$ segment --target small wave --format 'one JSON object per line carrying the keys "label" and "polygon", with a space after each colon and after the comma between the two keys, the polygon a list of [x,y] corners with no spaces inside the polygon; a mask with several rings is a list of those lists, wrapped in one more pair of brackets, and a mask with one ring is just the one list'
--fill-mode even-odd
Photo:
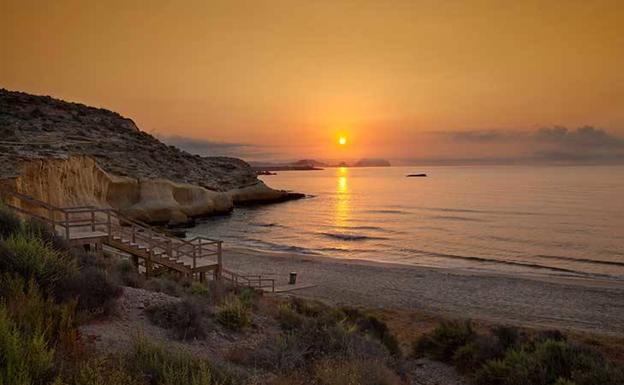
{"label": "small wave", "polygon": [[383,214],[397,214],[401,215],[404,214],[408,214],[408,212],[402,210],[382,209],[377,209],[373,210],[365,210],[364,212],[368,213]]}
{"label": "small wave", "polygon": [[395,231],[381,227],[377,226],[332,226],[335,228],[340,230],[349,231],[355,231],[359,230],[370,231],[374,231],[388,233],[394,233]]}
{"label": "small wave", "polygon": [[368,235],[358,234],[333,233],[329,232],[323,232],[319,233],[327,237],[337,239],[349,241],[373,240],[383,240],[388,239],[384,237],[366,236]]}
{"label": "small wave", "polygon": [[485,220],[476,218],[472,218],[459,216],[433,216],[429,218],[431,219],[448,220],[459,221],[480,222],[485,222]]}
{"label": "small wave", "polygon": [[613,266],[617,266],[624,267],[624,262],[598,260],[596,260],[581,258],[576,258],[563,256],[543,255],[535,255],[538,257],[550,259],[562,260],[566,261],[577,262],[606,265]]}
{"label": "small wave", "polygon": [[292,252],[302,254],[319,255],[320,253],[314,250],[307,248],[292,245],[275,243],[253,238],[246,238],[245,241],[253,244],[260,245],[267,248],[271,250],[283,252]]}
{"label": "small wave", "polygon": [[281,228],[286,227],[282,225],[277,223],[269,223],[257,222],[253,222],[249,224],[253,226],[264,227],[279,227]]}
{"label": "small wave", "polygon": [[504,260],[493,259],[482,257],[451,254],[427,251],[423,250],[413,249],[411,251],[427,256],[452,259],[457,259],[473,261],[483,263],[491,263],[514,266],[547,270],[578,275],[591,276],[606,276],[606,275],[583,272],[571,269],[543,265],[535,263]]}

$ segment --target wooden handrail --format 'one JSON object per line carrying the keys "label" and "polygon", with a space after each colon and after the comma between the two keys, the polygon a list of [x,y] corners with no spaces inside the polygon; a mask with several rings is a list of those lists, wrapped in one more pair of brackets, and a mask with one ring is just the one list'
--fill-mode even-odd
{"label": "wooden handrail", "polygon": [[[178,238],[166,231],[157,231],[151,226],[141,221],[128,218],[115,209],[90,206],[56,207],[48,203],[11,190],[2,190],[3,194],[47,211],[48,217],[37,214],[36,209],[27,209],[7,203],[7,206],[16,211],[44,221],[51,224],[53,228],[60,225],[66,239],[71,239],[70,228],[90,227],[93,232],[100,228],[104,232],[109,243],[116,237],[123,241],[126,236],[130,238],[130,243],[142,245],[147,255],[149,265],[156,256],[164,254],[171,259],[179,261],[183,258],[188,258],[192,260],[192,269],[201,269],[202,266],[197,266],[198,259],[216,255],[217,261],[215,272],[219,277],[222,272],[222,241],[199,236],[193,238],[189,240]],[[246,281],[248,285],[261,287],[263,282],[259,280],[257,285],[252,283],[249,279],[236,275],[232,279]],[[154,254],[161,249],[162,253]]]}

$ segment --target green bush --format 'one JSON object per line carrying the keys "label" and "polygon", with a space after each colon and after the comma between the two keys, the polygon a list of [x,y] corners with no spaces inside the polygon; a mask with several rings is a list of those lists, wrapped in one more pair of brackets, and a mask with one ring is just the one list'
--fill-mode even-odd
{"label": "green bush", "polygon": [[370,361],[352,360],[346,361],[322,360],[314,367],[314,375],[319,385],[399,385],[403,383],[396,373],[390,370],[383,362],[377,361]]}
{"label": "green bush", "polygon": [[183,340],[202,338],[206,336],[206,329],[204,320],[205,312],[200,304],[187,300],[151,306],[146,310],[148,317],[152,323],[164,328],[169,329],[173,332],[176,338]]}
{"label": "green bush", "polygon": [[115,267],[115,272],[117,279],[121,285],[136,288],[142,288],[146,286],[146,281],[144,277],[138,272],[136,267],[131,261],[127,260],[121,260]]}
{"label": "green bush", "polygon": [[257,291],[252,288],[248,287],[244,287],[239,290],[238,297],[242,305],[251,309],[256,307],[256,303],[258,299],[259,295]]}
{"label": "green bush", "polygon": [[20,385],[47,384],[53,380],[54,351],[47,344],[45,337],[41,331],[34,334],[22,331],[9,317],[8,310],[4,305],[0,304],[0,385]]}
{"label": "green bush", "polygon": [[21,222],[17,216],[8,208],[0,202],[0,239],[4,238],[8,238],[12,236],[16,235],[20,233],[22,227]]}
{"label": "green bush", "polygon": [[295,311],[289,303],[283,303],[279,305],[277,318],[279,322],[282,329],[287,331],[291,331],[301,327],[304,321],[304,317]]}
{"label": "green bush", "polygon": [[106,271],[95,267],[88,267],[81,269],[80,273],[67,283],[64,294],[68,299],[77,298],[77,310],[84,311],[95,314],[101,314],[108,315],[112,313],[117,299],[122,293],[121,287],[114,283]]}
{"label": "green bush", "polygon": [[74,332],[74,320],[75,304],[71,302],[58,304],[52,298],[46,297],[42,294],[34,281],[26,283],[22,277],[3,274],[0,278],[0,293],[4,298],[3,305],[7,310],[10,317],[18,328],[27,335],[43,335],[46,341],[53,346],[65,339],[71,339]]}
{"label": "green bush", "polygon": [[470,322],[449,321],[451,322],[442,322],[432,333],[423,335],[414,345],[414,355],[418,357],[423,355],[433,359],[445,362],[451,362],[457,350],[472,340],[474,333]]}
{"label": "green bush", "polygon": [[238,297],[230,297],[222,304],[217,307],[216,314],[216,320],[225,327],[231,330],[237,331],[243,329],[251,324],[252,314],[248,307],[244,306]]}
{"label": "green bush", "polygon": [[513,385],[520,384],[543,385],[551,385],[567,381],[579,385],[614,385],[624,383],[624,371],[606,360],[598,353],[583,347],[573,345],[564,340],[547,339],[534,341],[526,344],[521,347],[508,350],[502,359],[491,360],[485,363],[475,374],[475,384],[480,385]]}
{"label": "green bush", "polygon": [[195,282],[193,282],[190,287],[188,292],[192,295],[203,297],[210,297],[210,291],[207,285],[201,283]]}
{"label": "green bush", "polygon": [[50,227],[47,223],[35,218],[30,218],[24,222],[24,233],[31,238],[38,238],[46,245],[59,251],[66,252],[70,252],[70,245],[65,239],[61,237],[53,230]]}
{"label": "green bush", "polygon": [[14,235],[3,241],[4,247],[0,252],[0,272],[16,273],[22,276],[26,280],[34,279],[42,290],[46,293],[59,294],[58,289],[76,276],[78,272],[77,266],[73,258],[69,255],[47,247],[40,239],[34,238],[28,238],[23,235]]}
{"label": "green bush", "polygon": [[123,364],[113,359],[106,359],[99,357],[94,357],[81,361],[76,364],[71,373],[63,375],[62,385],[146,385],[145,381],[131,374],[125,369]]}
{"label": "green bush", "polygon": [[224,385],[237,383],[238,379],[231,375],[213,367],[207,362],[196,358],[185,352],[169,349],[151,344],[144,340],[139,340],[130,354],[126,357],[127,367],[130,373],[148,379],[152,385],[209,385],[214,384]]}
{"label": "green bush", "polygon": [[360,331],[369,335],[379,340],[388,350],[393,356],[400,356],[401,352],[397,339],[395,337],[390,331],[385,322],[370,314],[366,314],[355,308],[343,308],[342,310],[346,316],[346,320],[356,325]]}

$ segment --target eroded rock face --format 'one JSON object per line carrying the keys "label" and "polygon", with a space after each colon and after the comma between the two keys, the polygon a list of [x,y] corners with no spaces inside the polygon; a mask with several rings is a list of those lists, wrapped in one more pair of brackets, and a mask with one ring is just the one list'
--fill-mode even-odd
{"label": "eroded rock face", "polygon": [[51,98],[4,90],[0,90],[0,182],[24,193],[60,206],[93,205],[116,208],[133,218],[152,223],[184,223],[195,217],[230,211],[236,203],[283,201],[288,193],[271,189],[262,183],[248,164],[239,159],[222,157],[201,157],[164,144],[152,136],[139,130],[132,120],[110,111],[62,101]]}

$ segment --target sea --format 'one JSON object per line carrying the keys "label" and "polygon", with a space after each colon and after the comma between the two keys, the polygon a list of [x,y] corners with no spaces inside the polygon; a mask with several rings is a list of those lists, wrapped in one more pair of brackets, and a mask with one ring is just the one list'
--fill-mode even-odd
{"label": "sea", "polygon": [[[309,198],[277,204],[238,208],[230,214],[201,221],[190,233],[225,240],[224,248],[238,246],[287,254],[310,254],[342,259],[355,259],[451,269],[473,272],[486,272],[519,275],[590,277],[624,281],[624,166],[413,166],[409,167],[348,168],[330,168],[314,171],[286,171],[260,178],[270,187],[309,194]],[[427,177],[406,177],[424,172]]]}

